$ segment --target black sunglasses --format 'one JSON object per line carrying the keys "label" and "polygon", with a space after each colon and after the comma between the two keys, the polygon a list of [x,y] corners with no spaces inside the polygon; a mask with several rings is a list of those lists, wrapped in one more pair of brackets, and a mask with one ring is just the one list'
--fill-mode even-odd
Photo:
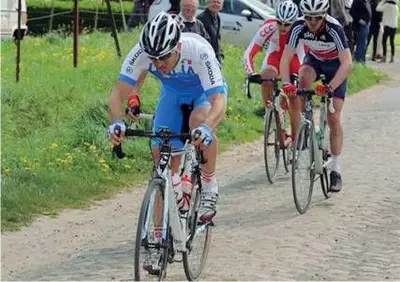
{"label": "black sunglasses", "polygon": [[280,21],[278,21],[277,24],[281,26],[289,26],[292,24],[290,23],[284,23]]}
{"label": "black sunglasses", "polygon": [[167,54],[162,56],[156,57],[158,56],[152,56],[148,55],[148,57],[152,60],[157,60],[164,61],[168,59],[169,59],[172,54],[172,52],[171,52]]}
{"label": "black sunglasses", "polygon": [[324,16],[306,16],[304,17],[306,21],[312,21],[314,19],[315,21],[319,21],[323,20]]}

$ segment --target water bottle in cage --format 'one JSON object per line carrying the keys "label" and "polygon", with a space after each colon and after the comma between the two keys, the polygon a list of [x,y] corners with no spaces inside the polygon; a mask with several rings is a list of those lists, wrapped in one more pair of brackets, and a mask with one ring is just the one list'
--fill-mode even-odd
{"label": "water bottle in cage", "polygon": [[193,145],[187,143],[186,145],[187,147],[187,151],[185,155],[184,167],[181,179],[182,186],[183,196],[187,202],[187,206],[191,205],[190,204],[190,200],[192,189],[192,182],[191,178],[193,173],[194,149]]}

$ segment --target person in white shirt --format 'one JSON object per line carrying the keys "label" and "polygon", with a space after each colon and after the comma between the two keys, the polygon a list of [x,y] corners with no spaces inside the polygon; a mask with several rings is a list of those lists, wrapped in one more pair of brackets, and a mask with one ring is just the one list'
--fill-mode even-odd
{"label": "person in white shirt", "polygon": [[376,6],[376,11],[383,13],[382,18],[382,24],[384,27],[384,31],[382,41],[383,49],[383,53],[382,62],[386,62],[387,45],[386,47],[388,37],[390,38],[391,52],[391,57],[390,62],[392,63],[394,62],[395,48],[395,36],[398,25],[398,20],[399,10],[397,5],[399,0],[383,0]]}

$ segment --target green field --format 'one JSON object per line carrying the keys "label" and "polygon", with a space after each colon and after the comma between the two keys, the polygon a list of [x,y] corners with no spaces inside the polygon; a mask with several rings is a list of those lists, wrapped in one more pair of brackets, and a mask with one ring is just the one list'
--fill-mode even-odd
{"label": "green field", "polygon": [[[28,14],[30,9],[44,8],[51,9],[52,6],[57,9],[73,9],[74,5],[74,0],[27,0]],[[105,1],[93,0],[79,0],[78,4],[80,9],[87,10],[96,10],[96,5],[100,11],[106,11],[107,7]],[[110,2],[113,12],[121,12],[121,6],[119,1],[112,1]],[[130,12],[133,5],[133,1],[123,1],[123,7],[125,12]]]}
{"label": "green field", "polygon": [[[75,69],[72,65],[72,38],[63,38],[52,33],[42,38],[26,37],[22,42],[21,82],[15,84],[15,45],[11,42],[2,42],[1,54],[2,152],[1,174],[2,178],[1,219],[2,230],[15,230],[31,221],[39,214],[54,215],[61,209],[68,207],[82,207],[96,200],[109,196],[125,187],[131,187],[148,176],[150,165],[150,157],[148,153],[147,140],[136,140],[124,143],[124,150],[136,157],[120,161],[111,158],[111,145],[106,135],[107,115],[106,107],[109,91],[118,76],[122,61],[116,56],[113,39],[108,33],[95,33],[80,37],[79,67]],[[224,45],[226,56],[224,71],[229,87],[228,109],[226,117],[216,131],[224,149],[226,144],[245,142],[262,135],[262,117],[254,113],[260,112],[259,95],[255,95],[254,99],[248,101],[243,92],[243,84],[244,72],[241,61],[243,49]],[[375,84],[385,76],[367,67],[356,65],[349,79],[349,88],[350,94]],[[152,112],[156,102],[158,82],[149,76],[142,90],[142,100],[145,112]],[[135,43],[137,34],[124,33],[119,36],[124,56]],[[261,54],[257,59],[259,66]]]}

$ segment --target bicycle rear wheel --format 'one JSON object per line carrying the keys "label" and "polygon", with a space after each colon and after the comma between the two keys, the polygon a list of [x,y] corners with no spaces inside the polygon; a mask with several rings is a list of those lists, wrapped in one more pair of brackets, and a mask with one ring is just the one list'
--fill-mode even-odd
{"label": "bicycle rear wheel", "polygon": [[293,150],[292,175],[292,187],[294,200],[296,208],[300,214],[305,213],[309,206],[311,201],[314,181],[315,175],[313,171],[313,164],[314,160],[313,151],[313,144],[311,136],[312,132],[306,122],[301,124],[296,136],[296,139]]}
{"label": "bicycle rear wheel", "polygon": [[[328,166],[323,169],[323,173],[320,178],[322,191],[326,199],[330,198],[331,197],[330,186],[331,185],[330,180],[330,174],[331,170]],[[330,131],[328,126],[325,121],[324,128],[324,142],[322,145],[323,162],[325,163],[329,161],[330,157]]]}
{"label": "bicycle rear wheel", "polygon": [[209,250],[211,238],[211,225],[208,223],[204,224],[198,222],[198,212],[200,205],[201,181],[200,172],[197,168],[197,172],[192,175],[192,186],[193,184],[191,202],[187,223],[188,236],[187,245],[186,243],[187,251],[183,255],[183,264],[186,277],[190,281],[196,280],[201,274],[205,266]]}
{"label": "bicycle rear wheel", "polygon": [[272,106],[268,107],[265,115],[264,128],[264,154],[265,166],[267,177],[270,183],[273,183],[276,178],[277,172],[279,166],[280,154],[280,149],[278,127],[279,129],[275,116],[275,108]]}
{"label": "bicycle rear wheel", "polygon": [[[162,242],[160,231],[158,227],[162,226],[163,202],[164,200],[162,191],[164,186],[163,180],[158,178],[153,178],[150,182],[143,199],[140,211],[137,228],[135,246],[134,273],[135,281],[142,281],[156,278],[160,281],[165,278],[167,265],[170,240],[170,231],[167,232],[166,240]],[[144,268],[144,262],[150,255],[150,253],[160,252],[160,258],[159,262],[161,267],[160,271],[149,271]],[[159,212],[155,215],[155,206],[162,207]]]}

